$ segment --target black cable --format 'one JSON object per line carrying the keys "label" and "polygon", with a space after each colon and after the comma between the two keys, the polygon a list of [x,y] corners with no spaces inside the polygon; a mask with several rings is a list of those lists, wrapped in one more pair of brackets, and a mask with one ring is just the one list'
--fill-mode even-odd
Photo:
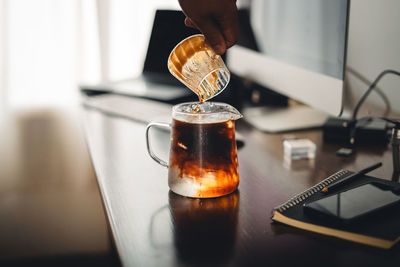
{"label": "black cable", "polygon": [[386,117],[380,117],[380,119],[384,120],[393,124],[400,129],[400,120],[388,118]]}
{"label": "black cable", "polygon": [[[386,106],[386,109],[384,114],[385,116],[389,114],[390,114],[391,109],[391,105],[390,101],[381,88],[380,89],[378,85],[375,86],[374,90],[382,99]],[[346,71],[351,74],[362,82],[367,86],[367,89],[372,83],[373,82],[369,80],[364,76],[360,73],[349,66],[346,66]]]}
{"label": "black cable", "polygon": [[357,114],[361,106],[370,93],[375,87],[382,77],[387,74],[392,74],[400,76],[400,72],[394,70],[388,69],[380,73],[374,81],[360,99],[357,104],[354,110],[352,118],[353,121],[356,121]]}
{"label": "black cable", "polygon": [[349,122],[349,135],[348,139],[351,147],[355,146],[355,137],[357,125],[358,122],[364,120],[368,120],[368,116],[367,118],[362,118],[359,120],[357,120],[357,115],[360,108],[363,103],[370,93],[376,86],[382,77],[387,74],[392,74],[400,76],[400,72],[394,70],[388,69],[381,72],[367,90],[362,96],[356,105],[356,106],[353,112],[352,118]]}

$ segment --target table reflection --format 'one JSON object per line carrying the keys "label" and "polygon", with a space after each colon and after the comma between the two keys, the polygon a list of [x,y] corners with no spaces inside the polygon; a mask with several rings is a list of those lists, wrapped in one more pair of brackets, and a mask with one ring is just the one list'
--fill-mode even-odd
{"label": "table reflection", "polygon": [[227,263],[232,258],[235,244],[238,220],[239,195],[238,191],[223,197],[207,199],[199,199],[184,197],[176,194],[171,191],[169,193],[169,202],[173,225],[174,235],[174,243],[178,258],[184,262],[188,263],[217,264]]}

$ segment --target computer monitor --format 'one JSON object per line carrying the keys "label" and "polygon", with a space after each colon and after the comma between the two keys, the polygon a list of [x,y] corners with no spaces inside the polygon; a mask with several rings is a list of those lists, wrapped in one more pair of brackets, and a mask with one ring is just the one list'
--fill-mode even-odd
{"label": "computer monitor", "polygon": [[256,127],[265,131],[276,132],[308,128],[322,125],[329,114],[337,116],[341,113],[342,109],[348,21],[349,5],[349,0],[334,0],[330,1],[322,0],[252,0],[250,8],[250,21],[255,37],[259,52],[239,45],[230,48],[227,57],[228,68],[234,73],[252,80],[266,87],[305,104],[310,107],[300,106],[277,110],[272,110],[268,108],[249,108],[243,111],[246,119]]}

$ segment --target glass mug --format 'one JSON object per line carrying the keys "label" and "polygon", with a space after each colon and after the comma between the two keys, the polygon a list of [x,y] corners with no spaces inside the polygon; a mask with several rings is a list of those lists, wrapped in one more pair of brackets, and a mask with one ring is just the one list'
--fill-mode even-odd
{"label": "glass mug", "polygon": [[[208,198],[217,197],[231,193],[237,189],[239,182],[238,162],[235,135],[235,120],[240,119],[242,116],[237,110],[228,104],[212,102],[206,102],[202,104],[195,102],[178,104],[172,108],[172,124],[152,122],[146,127],[146,135],[147,149],[150,156],[158,163],[168,168],[168,184],[171,190],[179,195],[196,198]],[[149,129],[154,126],[171,130],[171,142],[169,159],[168,163],[155,155],[152,150],[149,139]]]}
{"label": "glass mug", "polygon": [[230,72],[226,67],[222,59],[209,45],[205,43],[205,38],[203,34],[198,34],[189,37],[177,44],[170,54],[168,61],[168,68],[170,73],[198,95],[200,103],[202,103],[217,95],[225,89],[229,82],[230,78]]}

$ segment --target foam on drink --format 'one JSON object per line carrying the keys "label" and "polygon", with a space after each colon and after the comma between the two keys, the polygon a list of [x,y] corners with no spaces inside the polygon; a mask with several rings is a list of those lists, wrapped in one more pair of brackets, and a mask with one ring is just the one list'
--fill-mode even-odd
{"label": "foam on drink", "polygon": [[227,104],[216,102],[206,102],[202,103],[183,103],[173,110],[174,118],[178,120],[190,123],[202,123],[200,124],[209,123],[213,123],[222,122],[230,120],[236,120],[242,117],[239,111],[238,111],[233,107]]}

